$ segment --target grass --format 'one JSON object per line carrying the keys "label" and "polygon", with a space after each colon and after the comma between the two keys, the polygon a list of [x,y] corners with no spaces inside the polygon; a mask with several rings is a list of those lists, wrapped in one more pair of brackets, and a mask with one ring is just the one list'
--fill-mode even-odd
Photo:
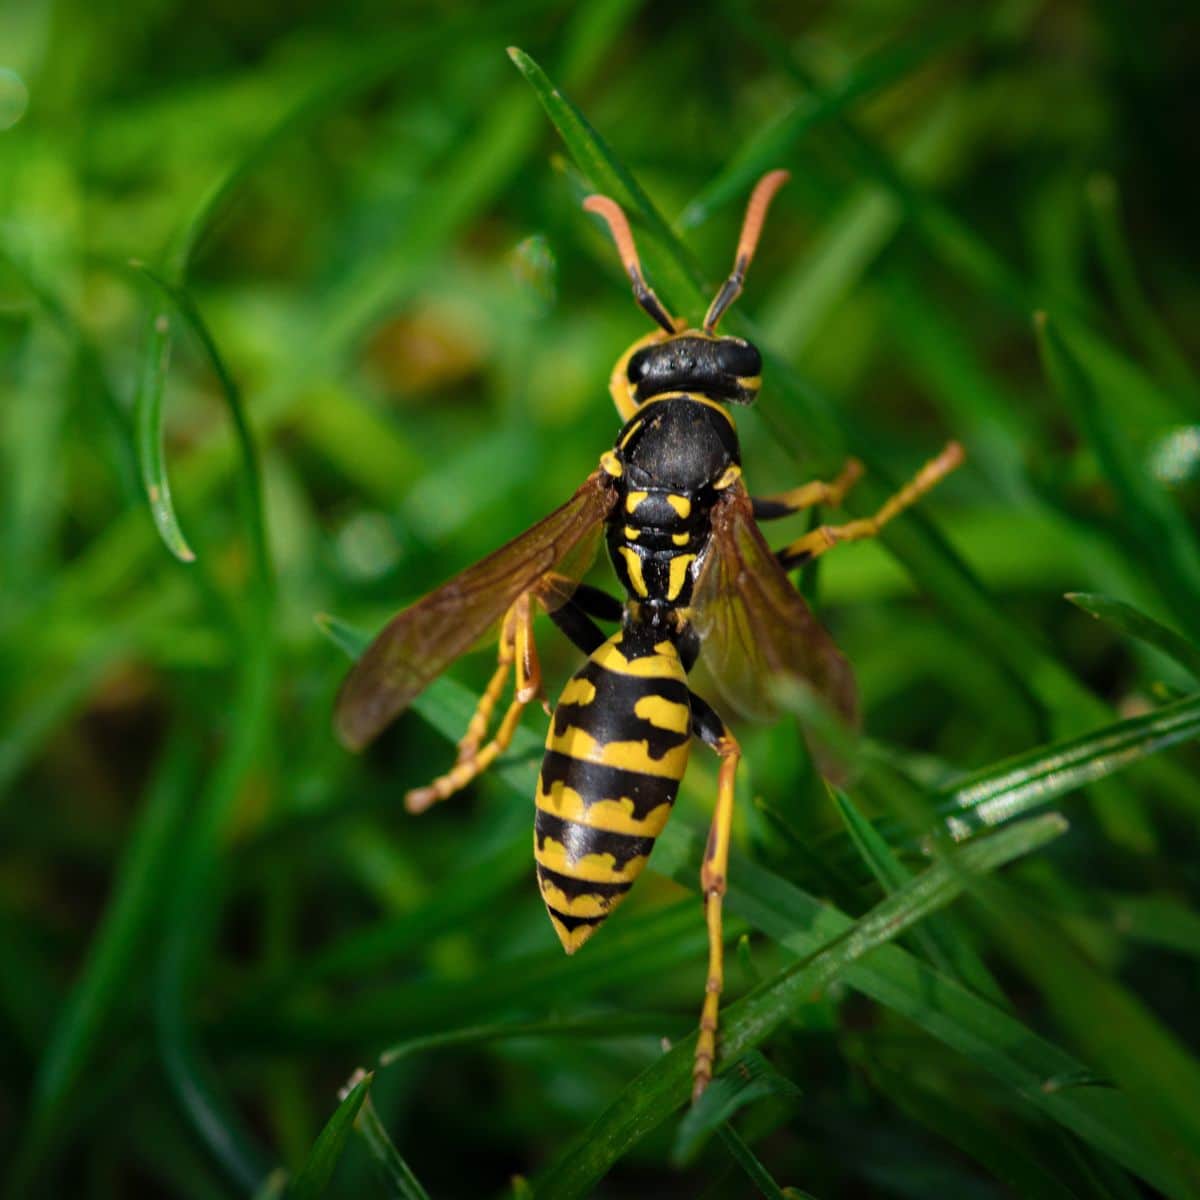
{"label": "grass", "polygon": [[[1193,211],[1178,165],[1190,135],[1188,33],[1167,9],[1006,2],[975,13],[917,0],[789,15],[733,3],[686,14],[624,0],[520,0],[442,12],[369,2],[353,15],[258,3],[218,27],[200,8],[167,2],[129,26],[36,6],[1,14],[7,108],[0,137],[0,421],[0,1189],[15,1196],[744,1196],[1200,1196],[1197,835],[1200,642]],[[399,798],[446,765],[490,665],[469,655],[367,756],[347,756],[330,735],[331,702],[348,660],[391,612],[530,524],[570,493],[613,439],[610,364],[644,326],[604,234],[578,207],[589,190],[611,193],[629,211],[650,280],[670,309],[698,317],[728,264],[743,199],[759,172],[791,169],[730,328],[759,340],[767,363],[761,402],[738,418],[748,479],[762,493],[835,472],[849,452],[869,466],[849,508],[861,515],[952,436],[967,446],[968,464],[876,544],[837,550],[802,584],[855,667],[867,717],[844,790],[815,777],[793,720],[737,731],[745,750],[730,888],[728,987],[718,1081],[693,1111],[685,1103],[706,942],[695,891],[716,766],[699,750],[646,880],[583,954],[563,957],[532,885],[529,799],[544,729],[530,715],[507,756],[468,796],[416,820]],[[539,639],[553,689],[577,661],[548,628]]]}

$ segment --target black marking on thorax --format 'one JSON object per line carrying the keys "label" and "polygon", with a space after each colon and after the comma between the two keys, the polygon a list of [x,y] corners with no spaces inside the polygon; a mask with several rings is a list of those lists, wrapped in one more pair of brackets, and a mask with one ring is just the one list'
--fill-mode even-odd
{"label": "black marking on thorax", "polygon": [[688,604],[691,595],[694,565],[707,543],[710,532],[710,512],[717,495],[713,486],[730,465],[740,462],[739,446],[731,419],[719,407],[685,394],[659,398],[643,406],[619,433],[615,451],[624,468],[620,483],[620,498],[609,519],[607,537],[610,556],[625,591],[634,599],[676,605]]}

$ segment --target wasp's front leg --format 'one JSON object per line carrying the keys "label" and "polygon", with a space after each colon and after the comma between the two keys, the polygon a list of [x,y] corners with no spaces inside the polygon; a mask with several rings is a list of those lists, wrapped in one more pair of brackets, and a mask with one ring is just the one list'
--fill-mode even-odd
{"label": "wasp's front leg", "polygon": [[785,569],[801,565],[821,555],[839,543],[857,541],[877,536],[884,526],[908,508],[963,462],[964,456],[961,444],[950,441],[939,455],[927,462],[909,482],[885,502],[874,515],[839,525],[821,525],[777,552],[776,556]]}
{"label": "wasp's front leg", "polygon": [[849,458],[836,478],[831,482],[813,481],[776,495],[752,498],[754,518],[759,521],[779,519],[819,504],[839,507],[848,491],[863,474],[862,464],[856,458]]}

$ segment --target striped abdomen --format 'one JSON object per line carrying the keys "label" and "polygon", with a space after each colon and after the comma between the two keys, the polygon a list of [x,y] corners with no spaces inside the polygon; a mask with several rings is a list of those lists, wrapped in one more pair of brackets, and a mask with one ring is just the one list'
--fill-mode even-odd
{"label": "striped abdomen", "polygon": [[688,760],[691,720],[686,676],[674,645],[665,640],[654,643],[627,631],[617,633],[597,649],[565,687],[551,722],[536,800],[535,847],[539,885],[555,928],[568,954],[581,946],[626,894],[645,865],[655,839],[665,825]]}

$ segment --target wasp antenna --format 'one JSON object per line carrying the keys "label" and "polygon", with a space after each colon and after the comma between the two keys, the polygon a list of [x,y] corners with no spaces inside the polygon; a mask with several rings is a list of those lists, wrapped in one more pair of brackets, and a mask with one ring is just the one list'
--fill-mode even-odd
{"label": "wasp antenna", "polygon": [[583,202],[584,209],[601,217],[607,225],[625,269],[631,280],[636,301],[652,318],[669,333],[676,332],[676,323],[647,284],[642,273],[636,248],[628,222],[620,207],[610,197],[595,194],[587,196]]}
{"label": "wasp antenna", "polygon": [[786,170],[778,169],[767,173],[757,183],[748,202],[735,257],[733,270],[716,295],[704,320],[704,330],[710,334],[714,331],[720,319],[741,293],[747,269],[754,255],[769,207],[776,193],[791,176]]}

